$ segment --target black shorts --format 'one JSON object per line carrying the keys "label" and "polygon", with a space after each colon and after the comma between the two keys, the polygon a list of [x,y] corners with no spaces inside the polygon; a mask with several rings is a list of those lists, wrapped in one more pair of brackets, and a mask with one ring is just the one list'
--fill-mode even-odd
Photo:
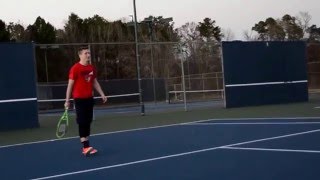
{"label": "black shorts", "polygon": [[93,98],[76,98],[75,100],[76,116],[76,120],[79,125],[87,125],[91,124],[93,116],[93,112],[94,100]]}

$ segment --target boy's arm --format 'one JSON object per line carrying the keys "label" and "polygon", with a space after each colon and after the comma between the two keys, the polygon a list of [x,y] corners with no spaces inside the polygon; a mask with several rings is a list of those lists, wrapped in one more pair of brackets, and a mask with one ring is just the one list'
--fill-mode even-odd
{"label": "boy's arm", "polygon": [[107,100],[107,98],[104,93],[99,83],[95,77],[93,84],[94,87],[100,95],[103,101],[104,104]]}
{"label": "boy's arm", "polygon": [[69,79],[67,88],[66,93],[66,95],[65,108],[69,108],[70,104],[70,100],[71,94],[73,88],[74,82],[74,80],[70,79]]}

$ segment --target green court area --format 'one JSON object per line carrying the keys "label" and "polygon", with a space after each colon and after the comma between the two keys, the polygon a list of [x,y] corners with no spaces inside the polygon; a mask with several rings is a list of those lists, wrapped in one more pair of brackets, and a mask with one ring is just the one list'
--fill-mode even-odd
{"label": "green court area", "polygon": [[[141,116],[139,112],[119,114],[113,114],[103,113],[103,110],[98,110],[100,115],[97,115],[92,126],[92,133],[94,134],[103,133],[133,129],[182,123],[187,122],[210,119],[242,118],[265,118],[288,117],[319,117],[320,112],[320,108],[316,108],[320,105],[318,98],[310,98],[309,102],[288,104],[272,105],[251,107],[233,108],[228,109],[221,107],[211,107],[192,109],[186,112],[182,109],[178,110],[163,111],[157,112],[147,112],[145,116]],[[39,114],[40,124],[40,128],[0,132],[0,146],[13,144],[56,139],[55,132],[57,123],[62,113],[56,113],[54,114]],[[77,127],[75,123],[75,118],[74,113],[71,112],[70,128],[65,138],[77,137]]]}

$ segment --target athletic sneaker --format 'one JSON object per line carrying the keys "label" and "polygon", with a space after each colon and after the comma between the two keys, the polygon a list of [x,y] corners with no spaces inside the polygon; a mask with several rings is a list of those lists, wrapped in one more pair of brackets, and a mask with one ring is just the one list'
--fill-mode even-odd
{"label": "athletic sneaker", "polygon": [[82,148],[82,151],[83,155],[87,156],[87,155],[91,154],[90,155],[97,153],[97,150],[92,147],[88,147],[86,148]]}
{"label": "athletic sneaker", "polygon": [[99,151],[96,149],[92,148],[92,150],[90,152],[91,155],[97,153]]}
{"label": "athletic sneaker", "polygon": [[82,148],[82,154],[84,155],[88,155],[90,152],[90,150],[91,152],[93,148],[92,147],[88,147],[86,148]]}

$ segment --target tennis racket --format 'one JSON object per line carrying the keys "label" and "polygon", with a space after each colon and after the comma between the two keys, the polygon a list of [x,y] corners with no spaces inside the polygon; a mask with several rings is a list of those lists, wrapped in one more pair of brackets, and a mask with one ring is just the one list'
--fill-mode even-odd
{"label": "tennis racket", "polygon": [[56,133],[56,137],[59,138],[60,138],[64,137],[67,132],[69,124],[69,120],[68,109],[65,109],[65,110],[59,121],[57,125]]}

